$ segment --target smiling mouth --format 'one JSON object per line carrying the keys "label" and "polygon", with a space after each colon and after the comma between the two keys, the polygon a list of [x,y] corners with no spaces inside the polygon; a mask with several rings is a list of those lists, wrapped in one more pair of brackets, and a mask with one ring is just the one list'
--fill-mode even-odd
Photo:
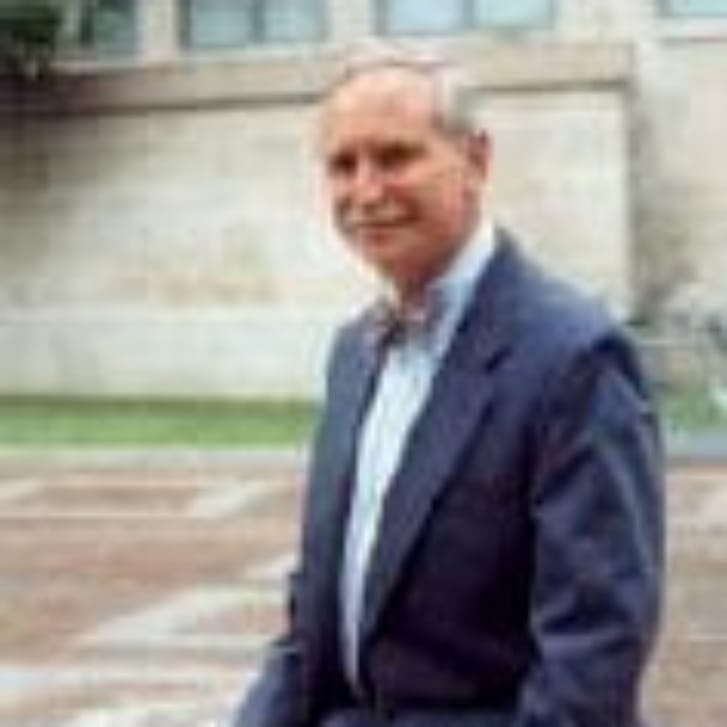
{"label": "smiling mouth", "polygon": [[371,231],[383,231],[402,227],[410,224],[410,220],[401,218],[396,219],[376,220],[369,220],[357,221],[351,224],[351,229],[355,231],[360,231],[364,232]]}

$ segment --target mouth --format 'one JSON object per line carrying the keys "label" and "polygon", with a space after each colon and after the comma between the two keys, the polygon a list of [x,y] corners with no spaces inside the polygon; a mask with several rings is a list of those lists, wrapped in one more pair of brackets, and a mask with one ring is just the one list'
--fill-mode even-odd
{"label": "mouth", "polygon": [[411,224],[411,219],[400,217],[395,218],[355,220],[349,223],[348,228],[355,233],[370,233],[383,232],[401,228]]}

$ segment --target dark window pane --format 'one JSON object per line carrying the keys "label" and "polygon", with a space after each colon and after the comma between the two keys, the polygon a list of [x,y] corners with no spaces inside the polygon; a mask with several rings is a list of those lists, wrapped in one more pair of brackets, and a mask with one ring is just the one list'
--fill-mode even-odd
{"label": "dark window pane", "polygon": [[76,41],[79,46],[103,53],[119,54],[125,54],[133,51],[136,44],[136,25],[135,0],[86,0],[81,4],[78,16],[78,27],[76,33]]}

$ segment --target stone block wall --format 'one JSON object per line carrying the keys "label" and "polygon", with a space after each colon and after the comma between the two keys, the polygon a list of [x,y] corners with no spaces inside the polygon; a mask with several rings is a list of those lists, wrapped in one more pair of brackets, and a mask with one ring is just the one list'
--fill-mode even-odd
{"label": "stone block wall", "polygon": [[[212,395],[318,395],[326,349],[336,323],[370,294],[371,278],[350,258],[329,227],[315,155],[315,102],[339,52],[373,28],[372,4],[331,0],[331,38],[317,50],[278,47],[182,57],[174,44],[172,1],[144,5],[144,52],[129,64],[72,63],[49,87],[20,95],[3,92],[0,133],[0,391],[41,393]],[[517,231],[533,253],[628,317],[649,300],[697,311],[725,308],[727,194],[724,134],[727,104],[721,91],[727,72],[727,22],[681,21],[658,14],[657,4],[643,0],[564,0],[554,4],[554,25],[504,39],[481,34],[409,42],[439,45],[472,67],[482,94],[482,114],[495,139],[495,163],[488,201],[497,218]]]}

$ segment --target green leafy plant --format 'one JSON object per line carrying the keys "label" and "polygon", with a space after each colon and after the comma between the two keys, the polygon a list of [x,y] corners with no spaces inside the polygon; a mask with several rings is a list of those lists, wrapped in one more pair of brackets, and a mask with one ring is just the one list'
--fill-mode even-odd
{"label": "green leafy plant", "polygon": [[0,0],[0,73],[16,78],[34,79],[48,72],[57,46],[61,26],[62,14],[60,5],[54,0]]}

